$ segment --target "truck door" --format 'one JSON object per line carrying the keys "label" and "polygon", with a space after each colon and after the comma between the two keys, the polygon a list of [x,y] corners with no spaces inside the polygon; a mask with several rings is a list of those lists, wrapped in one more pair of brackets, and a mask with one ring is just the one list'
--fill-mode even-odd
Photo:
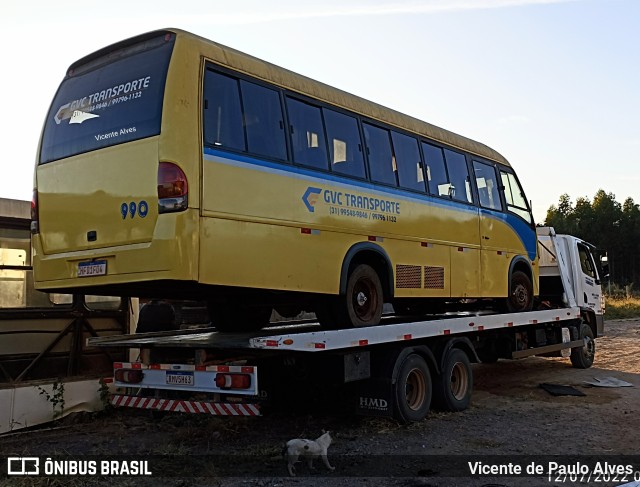
{"label": "truck door", "polygon": [[590,248],[585,243],[577,242],[579,265],[575,267],[578,274],[576,281],[576,299],[579,305],[593,309],[597,316],[602,314],[601,301],[602,292],[599,278],[593,255]]}

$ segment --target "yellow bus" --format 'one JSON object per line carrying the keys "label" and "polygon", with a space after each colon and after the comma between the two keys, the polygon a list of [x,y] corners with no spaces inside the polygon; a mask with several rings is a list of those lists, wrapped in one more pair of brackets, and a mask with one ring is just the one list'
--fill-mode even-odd
{"label": "yellow bus", "polygon": [[538,293],[537,241],[530,207],[514,171],[504,156],[482,144],[186,32],[170,29],[152,32],[114,44],[77,61],[69,69],[54,98],[42,131],[34,179],[33,222],[34,269],[37,288],[44,290],[208,301],[213,324],[221,330],[256,329],[268,324],[272,308],[288,316],[302,309],[314,312],[326,327],[375,325],[380,321],[383,303],[392,303],[398,312],[425,312],[445,301],[464,299],[492,299],[513,311],[528,311]]}

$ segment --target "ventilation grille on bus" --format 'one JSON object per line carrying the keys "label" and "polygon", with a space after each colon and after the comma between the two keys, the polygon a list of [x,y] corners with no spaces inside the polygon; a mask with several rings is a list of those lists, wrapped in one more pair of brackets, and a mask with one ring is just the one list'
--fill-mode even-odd
{"label": "ventilation grille on bus", "polygon": [[404,288],[421,289],[421,270],[420,266],[408,265],[396,265],[396,288]]}
{"label": "ventilation grille on bus", "polygon": [[425,276],[424,285],[424,289],[444,289],[445,280],[444,277],[444,267],[424,266],[424,278]]}

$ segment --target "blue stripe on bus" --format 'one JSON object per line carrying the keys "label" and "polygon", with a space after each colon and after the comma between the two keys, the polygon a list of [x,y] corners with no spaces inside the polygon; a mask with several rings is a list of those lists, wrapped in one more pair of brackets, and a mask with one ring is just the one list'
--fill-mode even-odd
{"label": "blue stripe on bus", "polygon": [[531,261],[535,260],[537,253],[537,236],[534,228],[533,230],[530,225],[520,218],[512,214],[489,210],[483,208],[480,210],[482,216],[486,216],[503,222],[511,228],[519,237],[526,251],[528,256]]}
{"label": "blue stripe on bus", "polygon": [[[248,156],[209,148],[204,148],[204,155],[207,160],[207,156],[224,159],[214,161],[241,167],[251,166],[251,168],[274,174],[306,180],[315,184],[334,183],[360,188],[377,193],[391,195],[404,200],[430,204],[439,207],[478,214],[479,208],[468,204],[445,200],[434,196],[410,193],[394,188],[375,185],[367,181],[363,181],[328,173],[324,173],[320,176],[317,171],[298,166],[268,161]],[[535,231],[522,219],[512,214],[490,211],[482,209],[483,214],[490,217],[503,222],[513,229],[520,239],[528,255],[529,259],[533,261],[537,254],[537,239]]]}

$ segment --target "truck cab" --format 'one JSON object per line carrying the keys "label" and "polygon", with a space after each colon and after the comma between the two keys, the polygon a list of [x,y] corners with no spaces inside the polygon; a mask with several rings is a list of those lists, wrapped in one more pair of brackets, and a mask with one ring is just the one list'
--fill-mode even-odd
{"label": "truck cab", "polygon": [[584,319],[592,328],[595,336],[602,336],[604,329],[604,321],[605,303],[601,285],[602,281],[596,262],[596,252],[594,246],[576,237],[570,235],[556,234],[552,227],[537,227],[539,249],[540,295],[541,303],[548,303],[554,306],[579,307]]}

